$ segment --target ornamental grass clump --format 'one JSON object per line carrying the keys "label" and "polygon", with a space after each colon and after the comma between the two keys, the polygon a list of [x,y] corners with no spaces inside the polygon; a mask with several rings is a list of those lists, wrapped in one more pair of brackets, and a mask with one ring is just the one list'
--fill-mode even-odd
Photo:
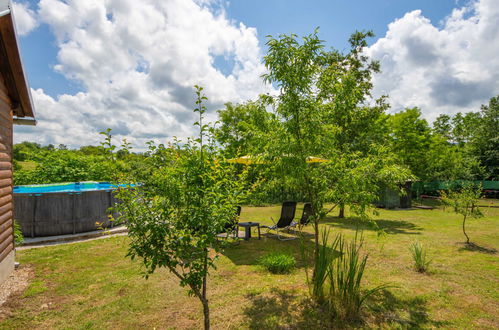
{"label": "ornamental grass clump", "polygon": [[328,244],[329,231],[324,231],[321,236],[322,245],[317,255],[316,266],[314,275],[309,283],[311,287],[311,293],[316,302],[324,306],[330,311],[331,315],[334,319],[345,321],[358,319],[362,308],[369,297],[374,294],[388,287],[386,284],[380,285],[372,289],[364,289],[362,283],[363,278],[368,258],[368,254],[362,254],[361,252],[363,245],[363,237],[356,234],[354,239],[349,242],[340,234],[337,235],[331,244]]}
{"label": "ornamental grass clump", "polygon": [[282,253],[278,253],[274,252],[266,255],[259,259],[259,264],[265,268],[265,269],[274,274],[286,274],[291,272],[296,266],[296,262],[295,258],[291,255]]}
{"label": "ornamental grass clump", "polygon": [[410,247],[410,249],[413,259],[415,268],[418,272],[423,273],[427,272],[430,264],[431,262],[432,261],[427,258],[427,252],[424,246],[419,242],[413,242]]}

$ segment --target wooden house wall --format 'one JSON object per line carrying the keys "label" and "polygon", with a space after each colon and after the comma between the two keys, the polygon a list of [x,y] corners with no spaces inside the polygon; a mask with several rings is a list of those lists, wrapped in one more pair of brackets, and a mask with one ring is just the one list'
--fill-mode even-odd
{"label": "wooden house wall", "polygon": [[12,107],[3,78],[0,73],[0,262],[4,260],[14,248],[13,239],[13,218],[12,195],[12,164],[11,160],[12,150],[12,130],[13,122]]}

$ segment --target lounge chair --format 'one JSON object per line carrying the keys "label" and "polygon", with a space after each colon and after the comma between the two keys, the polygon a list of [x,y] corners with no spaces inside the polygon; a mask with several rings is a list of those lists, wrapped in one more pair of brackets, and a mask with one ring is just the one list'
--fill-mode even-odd
{"label": "lounge chair", "polygon": [[295,215],[296,207],[297,202],[288,201],[284,202],[282,206],[280,219],[276,223],[273,218],[270,219],[274,222],[274,226],[260,226],[260,228],[267,228],[267,232],[274,231],[278,234],[273,235],[278,237],[278,239],[282,241],[295,239],[297,237],[284,238],[279,234],[285,229],[289,229],[292,224]]}
{"label": "lounge chair", "polygon": [[302,216],[299,222],[294,222],[290,225],[293,226],[297,226],[297,224],[300,228],[306,225],[310,222],[310,217],[312,214],[312,207],[311,203],[305,203],[304,206]]}

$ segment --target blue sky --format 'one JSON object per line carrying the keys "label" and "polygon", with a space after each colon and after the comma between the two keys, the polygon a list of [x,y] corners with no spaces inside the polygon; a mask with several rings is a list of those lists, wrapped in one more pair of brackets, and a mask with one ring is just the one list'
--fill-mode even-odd
{"label": "blue sky", "polygon": [[388,95],[392,113],[407,107],[419,107],[424,117],[431,121],[440,114],[475,111],[491,97],[499,94],[499,9],[496,0],[353,0],[349,1],[245,0],[16,0],[14,9],[25,69],[31,88],[39,125],[35,127],[16,127],[15,141],[30,140],[42,143],[66,144],[73,147],[98,143],[100,137],[98,132],[110,127],[119,139],[125,137],[138,147],[150,140],[163,143],[174,136],[183,137],[191,135],[193,84],[202,84],[209,97],[209,120],[216,120],[216,111],[227,102],[243,102],[256,97],[261,93],[277,92],[271,86],[265,85],[259,77],[266,72],[261,60],[266,50],[266,36],[293,33],[303,36],[320,27],[319,37],[330,47],[346,51],[350,34],[356,30],[373,30],[377,36],[370,40],[366,54],[381,63],[382,73],[374,77],[374,96]]}
{"label": "blue sky", "polygon": [[330,45],[338,49],[343,49],[348,46],[347,39],[354,30],[373,30],[377,37],[382,37],[386,33],[388,24],[397,18],[401,17],[406,13],[416,9],[421,9],[423,14],[433,22],[437,23],[451,13],[452,9],[458,7],[455,0],[328,0],[303,1],[295,0],[255,0],[251,1],[239,0],[229,1],[227,9],[229,16],[250,26],[257,27],[260,41],[264,45],[267,35],[273,35],[294,33],[300,35],[311,33],[315,27],[320,27],[320,37]]}

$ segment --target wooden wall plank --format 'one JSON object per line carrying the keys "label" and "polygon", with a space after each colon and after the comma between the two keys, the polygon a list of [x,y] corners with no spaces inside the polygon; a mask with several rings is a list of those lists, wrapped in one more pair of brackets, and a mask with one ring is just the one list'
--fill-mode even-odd
{"label": "wooden wall plank", "polygon": [[0,226],[6,222],[12,219],[13,213],[12,211],[8,211],[0,215]]}
{"label": "wooden wall plank", "polygon": [[7,228],[11,227],[13,226],[13,222],[12,219],[9,219],[9,220],[0,225],[0,232],[7,230]]}
{"label": "wooden wall plank", "polygon": [[12,194],[10,194],[0,197],[0,206],[6,205],[8,203],[12,201]]}
{"label": "wooden wall plank", "polygon": [[2,214],[12,210],[12,203],[10,203],[12,202],[8,203],[2,206],[0,206],[0,214]]}
{"label": "wooden wall plank", "polygon": [[0,188],[0,197],[3,197],[4,196],[12,193],[12,186],[8,186],[6,187]]}
{"label": "wooden wall plank", "polygon": [[7,228],[8,229],[0,233],[0,242],[1,242],[5,241],[8,237],[13,235],[13,227],[11,226]]}
{"label": "wooden wall plank", "polygon": [[10,245],[10,246],[5,247],[5,249],[1,252],[0,253],[0,262],[4,260],[14,248],[13,241]]}
{"label": "wooden wall plank", "polygon": [[3,179],[12,178],[12,171],[10,170],[0,170],[0,179]]}
{"label": "wooden wall plank", "polygon": [[12,186],[11,185],[13,184],[12,179],[13,178],[10,177],[6,178],[0,178],[0,187]]}
{"label": "wooden wall plank", "polygon": [[[13,241],[13,235],[9,235],[9,236],[4,239],[4,240],[0,242],[0,251],[2,251],[10,246]],[[12,228],[11,226],[10,228]]]}

